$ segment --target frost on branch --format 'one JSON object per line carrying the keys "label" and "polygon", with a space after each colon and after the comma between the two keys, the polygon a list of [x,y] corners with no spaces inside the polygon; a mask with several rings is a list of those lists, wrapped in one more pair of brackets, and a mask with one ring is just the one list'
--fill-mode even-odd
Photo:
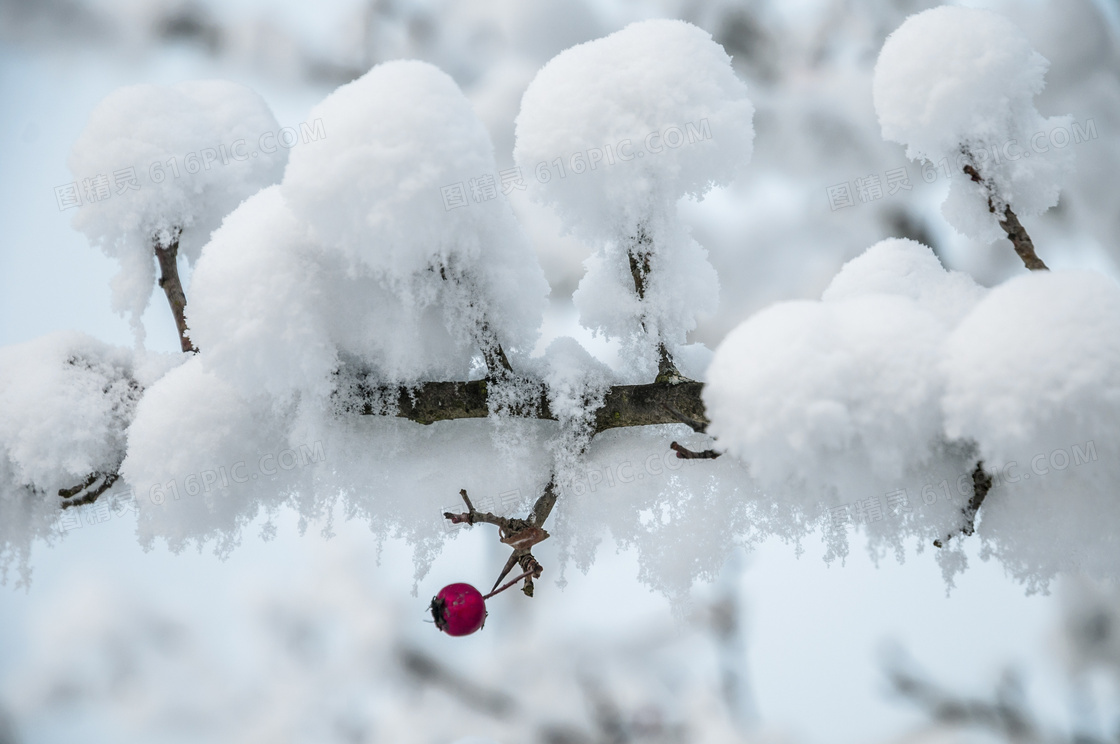
{"label": "frost on branch", "polygon": [[550,413],[559,421],[560,433],[553,446],[558,481],[564,485],[571,482],[594,433],[595,413],[602,405],[610,389],[613,376],[609,368],[596,360],[572,337],[562,337],[553,341],[546,350],[543,361],[545,367],[544,374]]}
{"label": "frost on branch", "polygon": [[[399,413],[398,402],[422,396],[424,382],[465,382],[486,366],[490,404],[502,397],[506,409],[539,401],[542,389],[508,373],[508,366],[525,367],[539,328],[548,289],[536,260],[505,199],[482,200],[459,209],[446,209],[441,187],[496,172],[489,137],[451,78],[419,61],[384,64],[329,96],[310,116],[323,122],[328,138],[296,151],[280,185],[262,190],[231,213],[203,250],[194,276],[188,314],[202,353],[148,390],[132,426],[134,442],[123,468],[128,481],[145,494],[167,492],[162,504],[142,499],[142,536],[164,535],[175,548],[192,539],[216,539],[223,550],[235,544],[240,528],[261,512],[292,504],[308,519],[329,514],[334,500],[345,494],[356,512],[369,514],[381,534],[393,528],[425,534],[440,524],[441,495],[481,489],[471,473],[482,467],[497,477],[524,470],[504,464],[490,447],[457,447],[449,431],[437,436],[412,424],[381,419]],[[438,487],[429,485],[415,463],[415,452],[439,452]],[[185,474],[222,473],[228,473],[188,499],[183,493]],[[292,451],[286,472],[257,468],[262,455]],[[390,504],[389,493],[409,493],[408,517]],[[331,465],[315,468],[305,455],[318,445]],[[453,450],[471,453],[459,468],[449,466]],[[528,426],[525,441],[540,447],[538,430]],[[481,421],[454,431],[489,433]],[[243,480],[226,485],[239,461]]]}
{"label": "frost on branch", "polygon": [[0,348],[0,491],[0,571],[17,556],[24,558],[34,537],[49,535],[61,507],[70,503],[84,503],[112,485],[126,450],[125,432],[144,387],[166,370],[172,359],[158,355],[144,355],[108,345],[76,332],[60,332],[23,344]]}
{"label": "frost on branch", "polygon": [[701,199],[713,186],[728,184],[751,157],[753,107],[724,50],[705,32],[682,21],[656,20],[636,23],[609,36],[568,49],[542,68],[525,93],[516,125],[515,159],[527,179],[533,198],[555,208],[566,228],[598,248],[574,297],[584,326],[622,340],[632,351],[629,373],[639,379],[658,367],[665,374],[674,351],[696,325],[696,316],[715,311],[719,282],[704,250],[693,240],[677,216],[676,202],[685,195]]}
{"label": "frost on branch", "polygon": [[[884,138],[906,145],[908,157],[936,164],[946,158],[954,172],[948,197],[941,212],[959,232],[989,243],[1009,232],[1000,224],[1009,208],[1019,217],[1038,215],[1057,204],[1062,183],[1072,166],[1072,151],[1052,146],[1044,153],[1030,147],[1034,136],[1071,123],[1070,117],[1042,117],[1035,107],[1034,96],[1043,90],[1048,61],[1033,50],[1021,31],[1009,20],[991,11],[943,5],[910,17],[885,41],[874,72],[873,95]],[[964,176],[965,167],[972,169],[975,177]]]}
{"label": "frost on branch", "polygon": [[[789,521],[829,519],[833,528],[825,533],[836,554],[846,553],[845,523],[834,520],[833,509],[868,508],[864,520],[873,545],[886,543],[901,552],[903,535],[914,532],[931,541],[961,525],[960,495],[926,506],[919,515],[915,507],[923,487],[971,470],[969,447],[945,442],[940,407],[942,383],[937,371],[939,349],[952,324],[982,292],[967,276],[943,270],[930,249],[913,241],[892,239],[880,242],[842,268],[820,302],[798,301],[775,304],[746,320],[723,340],[711,364],[703,396],[717,445],[743,461],[767,495],[792,512]],[[887,501],[886,494],[907,492],[906,500]]]}
{"label": "frost on branch", "polygon": [[723,448],[750,464],[752,474],[770,487],[795,482],[809,486],[808,494],[831,485],[848,496],[859,493],[868,475],[887,480],[900,478],[910,464],[928,460],[942,429],[939,407],[941,384],[935,372],[939,347],[948,331],[947,321],[981,291],[967,276],[944,271],[928,248],[908,240],[887,240],[845,266],[819,302],[797,301],[776,304],[751,317],[727,336],[711,364],[704,398],[712,423],[709,429]]}
{"label": "frost on branch", "polygon": [[947,435],[976,441],[988,472],[999,473],[1006,486],[994,490],[985,501],[979,533],[1014,573],[1033,584],[1043,583],[1058,572],[1075,568],[1097,576],[1114,576],[1120,568],[1120,552],[1115,545],[1116,484],[1120,479],[1120,436],[1120,288],[1114,280],[1091,272],[1072,271],[1023,275],[993,289],[947,340],[941,361],[946,387],[943,404]]}
{"label": "frost on branch", "polygon": [[128,313],[141,339],[140,317],[147,305],[155,281],[153,247],[168,249],[177,238],[177,247],[192,264],[222,218],[250,194],[280,179],[288,151],[280,146],[270,153],[258,148],[259,138],[280,128],[261,96],[235,83],[214,80],[183,82],[173,86],[139,85],[117,89],[97,105],[69,157],[69,168],[79,182],[92,181],[73,223],[92,242],[120,262],[120,271],[113,281],[114,304],[119,312]]}
{"label": "frost on branch", "polygon": [[[757,313],[728,335],[716,352],[703,396],[718,445],[742,460],[771,498],[808,514],[824,503],[831,523],[837,505],[857,505],[876,494],[880,502],[862,515],[872,544],[900,546],[903,533],[946,545],[946,538],[976,530],[991,553],[1031,589],[1043,588],[1060,571],[1076,569],[1100,576],[1114,575],[1120,562],[1112,528],[1120,446],[1115,432],[1120,416],[1120,287],[1110,278],[1087,272],[1032,273],[986,291],[965,275],[943,270],[929,249],[908,240],[886,240],[843,267],[819,302],[783,302]],[[963,566],[963,555],[938,555],[948,578]],[[989,480],[990,489],[979,495],[972,487],[979,466],[979,480]],[[905,514],[897,495],[904,489],[910,511]],[[841,538],[832,547],[842,555],[846,545]],[[899,513],[888,514],[892,492]],[[978,518],[973,497],[983,495]]]}

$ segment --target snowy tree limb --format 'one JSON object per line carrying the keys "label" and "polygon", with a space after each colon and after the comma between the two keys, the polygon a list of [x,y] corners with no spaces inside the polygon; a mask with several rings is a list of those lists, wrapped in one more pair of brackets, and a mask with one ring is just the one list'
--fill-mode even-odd
{"label": "snowy tree limb", "polygon": [[[703,383],[688,381],[675,384],[668,382],[613,386],[605,396],[603,404],[595,411],[593,434],[615,428],[680,423],[684,423],[697,432],[704,432],[709,422],[701,396]],[[375,388],[358,385],[357,411],[364,415],[378,415],[383,413],[381,405],[387,398],[396,402],[396,416],[426,425],[439,421],[488,417],[488,381],[478,380],[467,382],[426,382],[417,387],[385,387]],[[518,414],[526,418],[557,420],[550,410],[543,383],[534,404]]]}
{"label": "snowy tree limb", "polygon": [[512,367],[490,324],[487,314],[472,298],[477,297],[478,293],[470,280],[444,265],[440,265],[438,269],[441,278],[458,291],[466,294],[465,302],[474,318],[474,334],[476,343],[481,351],[488,370],[488,376],[492,378],[513,372]]}
{"label": "snowy tree limb", "polygon": [[63,500],[62,509],[85,505],[95,501],[113,486],[120,477],[119,473],[115,472],[111,473],[94,472],[83,483],[68,489],[61,489],[58,494]]}
{"label": "snowy tree limb", "polygon": [[[634,282],[635,291],[640,301],[644,301],[646,292],[646,278],[651,269],[651,254],[652,240],[643,227],[639,227],[638,234],[628,249],[628,257],[631,274]],[[679,382],[687,379],[680,374],[664,342],[658,340],[658,354],[659,358],[657,382]],[[641,327],[648,335],[648,329],[643,318]]]}
{"label": "snowy tree limb", "polygon": [[399,660],[404,669],[422,683],[441,689],[467,706],[498,718],[508,718],[517,708],[516,702],[508,695],[498,690],[489,688],[475,680],[464,677],[422,651],[411,647],[403,647],[398,650]]}
{"label": "snowy tree limb", "polygon": [[[972,473],[973,487],[973,494],[966,506],[961,510],[965,518],[965,523],[957,533],[965,536],[971,536],[975,529],[975,518],[993,484],[992,476],[983,469],[983,461],[979,461]],[[935,540],[933,544],[939,548],[943,547],[943,540]],[[946,535],[945,541],[952,538],[954,534]]]}
{"label": "snowy tree limb", "polygon": [[177,268],[177,258],[181,228],[176,227],[171,230],[167,245],[163,245],[164,240],[159,234],[153,239],[154,249],[161,271],[158,284],[164,291],[177,327],[181,348],[184,353],[191,352],[197,353],[198,349],[193,345],[189,337],[185,316],[186,299]]}
{"label": "snowy tree limb", "polygon": [[[1031,270],[1048,270],[1047,266],[1037,255],[1031,239],[1029,235],[1010,206],[1006,205],[1002,216],[999,220],[1000,227],[1003,229],[1014,248],[1026,267]],[[972,165],[965,165],[963,170],[975,182],[985,184],[984,180]],[[988,202],[989,211],[995,215],[997,209],[989,193]]]}
{"label": "snowy tree limb", "polygon": [[[364,415],[391,415],[427,425],[440,421],[489,417],[487,380],[465,382],[430,381],[417,387],[373,387],[359,384],[354,391],[356,399],[355,412]],[[615,428],[683,423],[699,433],[705,431],[708,421],[701,395],[703,384],[695,381],[677,383],[659,382],[637,385],[620,385],[612,387],[594,414],[593,434]],[[84,483],[58,492],[64,500],[64,508],[93,502],[119,479],[119,473],[94,473]],[[549,408],[545,389],[542,383],[536,403],[518,412],[522,417],[556,421]],[[396,401],[396,411],[383,411],[382,402],[387,399]]]}
{"label": "snowy tree limb", "polygon": [[689,450],[675,441],[670,443],[670,449],[674,451],[678,459],[717,459],[722,453],[709,449],[698,452]]}

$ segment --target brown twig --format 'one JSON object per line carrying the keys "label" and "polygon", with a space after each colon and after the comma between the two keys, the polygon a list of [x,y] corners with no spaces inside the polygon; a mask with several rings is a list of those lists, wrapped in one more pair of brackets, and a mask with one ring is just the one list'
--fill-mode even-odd
{"label": "brown twig", "polygon": [[670,449],[676,452],[677,459],[715,459],[721,456],[722,453],[710,449],[698,452],[692,451],[686,448],[674,441],[670,445]]}
{"label": "brown twig", "polygon": [[[594,414],[593,435],[616,428],[684,423],[698,432],[704,432],[709,422],[701,395],[704,383],[690,381],[677,384],[658,382],[641,385],[619,385],[611,388]],[[383,415],[380,401],[387,397],[396,400],[396,410],[387,414],[425,425],[441,421],[487,418],[490,414],[488,403],[488,384],[485,379],[467,382],[428,382],[414,388],[399,386],[379,388],[359,383],[353,387],[354,411],[362,415]],[[544,385],[536,402],[516,414],[531,419],[556,420],[549,408]],[[498,516],[480,512],[475,515],[475,521],[497,524]],[[542,506],[556,496],[547,492],[537,504]],[[543,524],[544,518],[536,520],[536,524]]]}
{"label": "brown twig", "polygon": [[661,406],[678,421],[688,426],[698,433],[705,433],[707,428],[707,421],[703,421],[687,416],[666,403]]}
{"label": "brown twig", "polygon": [[[957,532],[968,537],[975,533],[975,518],[993,484],[993,479],[983,468],[983,461],[979,461],[972,473],[973,487],[973,494],[968,503],[961,511],[965,518],[964,524]],[[933,540],[934,547],[942,548],[945,541],[951,539],[954,535],[949,533],[944,540]]]}
{"label": "brown twig", "polygon": [[198,349],[192,343],[189,337],[185,316],[186,298],[177,269],[177,258],[181,227],[171,228],[171,234],[167,246],[163,246],[158,234],[153,239],[153,246],[160,268],[159,286],[164,290],[178,331],[182,351],[197,353]]}
{"label": "brown twig", "polygon": [[[120,477],[118,472],[107,473],[95,472],[88,477],[83,483],[68,489],[60,489],[58,493],[63,500],[60,508],[65,509],[95,502],[100,496],[110,489]],[[103,479],[101,483],[93,487],[98,479]]]}
{"label": "brown twig", "polygon": [[[1017,216],[1009,205],[1005,205],[1003,216],[998,222],[1026,267],[1031,270],[1048,270],[1047,266],[1036,254],[1033,242]],[[991,213],[996,214],[996,209],[990,189],[975,167],[971,164],[963,166],[963,170],[974,182],[984,184],[989,194],[988,199],[988,206]]]}
{"label": "brown twig", "polygon": [[497,593],[499,585],[516,565],[520,564],[525,573],[511,583],[524,580],[523,592],[528,596],[533,596],[533,580],[542,574],[543,568],[531,553],[533,547],[551,536],[542,527],[556,501],[554,481],[550,480],[535,504],[529,517],[525,519],[503,517],[475,510],[464,488],[459,492],[469,510],[465,513],[456,514],[446,511],[443,516],[455,524],[489,523],[498,526],[501,542],[511,547],[513,551],[493,587],[490,595]]}
{"label": "brown twig", "polygon": [[466,504],[468,511],[464,513],[455,514],[450,512],[445,512],[443,516],[454,524],[464,524],[473,525],[476,523],[487,523],[502,527],[509,521],[507,518],[497,516],[489,512],[480,512],[475,509],[469,498],[465,489],[461,489],[460,494]]}
{"label": "brown twig", "polygon": [[508,589],[513,586],[518,582],[529,577],[533,576],[533,571],[529,570],[522,574],[516,578],[508,582],[500,588],[496,588],[489,593],[483,596],[484,601]]}

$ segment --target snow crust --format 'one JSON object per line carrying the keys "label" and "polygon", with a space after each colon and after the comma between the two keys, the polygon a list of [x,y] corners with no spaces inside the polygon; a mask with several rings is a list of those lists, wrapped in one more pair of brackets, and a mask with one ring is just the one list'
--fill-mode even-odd
{"label": "snow crust", "polygon": [[942,430],[939,402],[942,384],[936,373],[940,348],[951,326],[984,292],[968,276],[944,270],[930,249],[914,241],[890,238],[875,245],[844,266],[823,294],[823,300],[777,303],[748,319],[725,338],[710,365],[704,396],[712,421],[710,430],[723,447],[748,463],[763,484],[774,486],[792,480],[843,484],[840,489],[857,488],[865,471],[884,478],[899,477],[908,463],[925,461]]}
{"label": "snow crust", "polygon": [[[929,249],[910,240],[884,240],[844,266],[819,301],[780,302],[754,315],[728,335],[710,364],[704,398],[718,445],[743,461],[764,490],[809,510],[815,497],[829,506],[861,503],[870,493],[922,495],[920,519],[897,520],[896,528],[945,541],[968,524],[961,518],[973,490],[972,472],[979,463],[992,479],[977,526],[988,555],[996,555],[1032,590],[1042,589],[1058,572],[1078,570],[1102,577],[1115,573],[1120,562],[1106,519],[1120,472],[1115,430],[1120,409],[1120,285],[1108,277],[1085,271],[1031,272],[988,291],[958,272],[946,272]],[[864,515],[864,525],[873,541],[894,544],[892,536],[877,533],[887,519]],[[963,568],[962,555],[941,554],[947,578]]]}
{"label": "snow crust", "polygon": [[937,363],[936,351],[944,334],[943,326],[911,300],[899,296],[873,295],[830,303],[799,301],[778,304],[752,317],[728,336],[713,359],[704,401],[712,410],[711,431],[722,447],[746,462],[763,484],[780,484],[791,478],[820,478],[824,483],[847,479],[836,471],[851,468],[897,477],[908,462],[920,460],[941,428],[937,414],[938,388],[928,370]]}
{"label": "snow crust", "polygon": [[870,294],[898,295],[914,300],[920,308],[937,317],[947,326],[953,327],[985,296],[986,290],[965,273],[945,269],[931,249],[914,240],[902,238],[888,238],[877,243],[855,258],[845,264],[823,292],[822,299],[827,302],[839,301]]}

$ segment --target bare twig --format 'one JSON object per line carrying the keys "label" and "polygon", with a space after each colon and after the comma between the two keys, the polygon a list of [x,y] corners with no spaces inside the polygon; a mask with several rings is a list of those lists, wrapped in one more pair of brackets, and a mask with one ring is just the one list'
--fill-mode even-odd
{"label": "bare twig", "polygon": [[158,283],[165,293],[178,331],[182,351],[197,353],[198,349],[191,343],[185,318],[186,297],[178,274],[177,259],[181,227],[171,228],[168,244],[164,247],[158,234],[153,239],[153,246],[161,271]]}
{"label": "bare twig", "polygon": [[[969,537],[975,532],[975,518],[981,506],[993,483],[992,477],[983,469],[983,461],[979,461],[972,473],[973,494],[968,503],[961,511],[965,518],[965,522],[958,533]],[[934,545],[939,548],[943,547],[943,540],[934,540]],[[945,541],[950,539],[955,535],[951,534],[946,536]]]}
{"label": "bare twig", "polygon": [[506,590],[522,580],[530,577],[533,575],[533,571],[529,570],[514,579],[508,582],[500,588],[496,588],[487,594],[483,596],[483,600],[488,599]]}
{"label": "bare twig", "polygon": [[[1004,207],[1003,216],[999,218],[999,223],[1026,267],[1031,270],[1048,270],[1047,266],[1036,254],[1033,242],[1009,204]],[[973,165],[964,165],[963,170],[974,182],[984,184],[989,193],[988,200],[989,211],[995,215],[996,209],[990,189],[987,184]]]}
{"label": "bare twig", "polygon": [[703,421],[687,416],[665,402],[662,407],[678,421],[688,426],[698,433],[702,433],[706,432],[707,426],[707,420]]}
{"label": "bare twig", "polygon": [[489,512],[480,512],[475,509],[469,498],[465,489],[461,489],[460,494],[467,506],[468,512],[456,514],[449,512],[445,512],[443,516],[454,524],[464,524],[472,525],[476,523],[487,523],[496,525],[500,527],[504,526],[508,520],[504,517],[500,517]]}
{"label": "bare twig", "polygon": [[973,484],[973,494],[966,507],[962,510],[966,518],[966,523],[961,532],[966,535],[973,535],[975,525],[975,517],[992,486],[993,482],[992,477],[983,470],[983,462],[979,461],[972,474]]}
{"label": "bare twig", "polygon": [[[65,509],[95,502],[99,497],[112,487],[120,477],[118,472],[107,473],[95,472],[88,477],[83,483],[71,488],[58,490],[59,496],[64,500],[60,508]],[[98,480],[102,481],[95,486]]]}
{"label": "bare twig", "polygon": [[697,452],[688,449],[674,441],[670,445],[670,449],[676,452],[677,459],[715,459],[721,456],[722,453],[710,449]]}
{"label": "bare twig", "polygon": [[511,583],[524,580],[523,592],[528,596],[533,596],[533,578],[540,578],[543,568],[531,553],[533,547],[551,536],[542,527],[556,501],[554,481],[550,480],[541,496],[536,503],[530,516],[525,519],[502,517],[486,512],[477,512],[463,488],[460,492],[469,512],[457,514],[446,512],[443,516],[455,524],[489,523],[498,526],[501,542],[511,547],[513,551],[493,587],[491,594],[497,593],[499,585],[516,565],[520,564],[525,573]]}

